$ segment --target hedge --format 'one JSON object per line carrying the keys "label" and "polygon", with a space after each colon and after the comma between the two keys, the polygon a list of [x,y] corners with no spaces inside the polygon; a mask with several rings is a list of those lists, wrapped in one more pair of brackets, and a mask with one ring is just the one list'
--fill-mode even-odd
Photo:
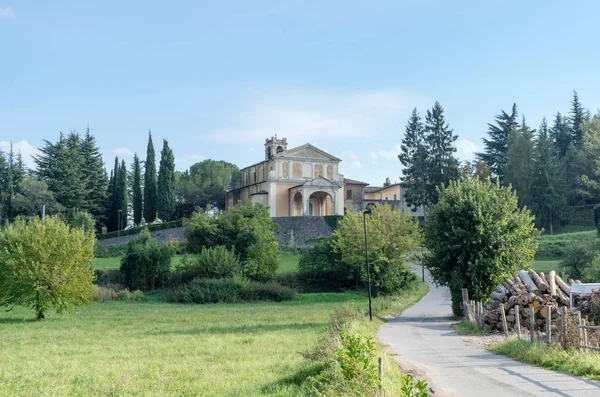
{"label": "hedge", "polygon": [[[124,230],[111,232],[110,233],[102,234],[97,235],[97,239],[101,240],[113,238],[121,236],[135,235],[139,233],[145,228],[141,226]],[[155,231],[181,227],[183,226],[182,219],[178,219],[173,221],[156,224],[146,225],[146,226],[150,232]]]}

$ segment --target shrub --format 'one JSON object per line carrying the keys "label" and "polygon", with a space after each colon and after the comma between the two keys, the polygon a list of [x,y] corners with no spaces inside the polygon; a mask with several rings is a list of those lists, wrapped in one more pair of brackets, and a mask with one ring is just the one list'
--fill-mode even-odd
{"label": "shrub", "polygon": [[274,283],[266,284],[251,282],[238,278],[203,279],[197,278],[189,283],[173,288],[167,290],[163,292],[164,299],[169,302],[186,303],[232,303],[244,301],[256,301],[260,300],[283,301],[291,300],[295,299],[297,294],[295,290]]}
{"label": "shrub", "polygon": [[68,216],[69,220],[68,221],[69,225],[74,228],[79,228],[89,232],[95,231],[95,226],[96,222],[94,218],[90,213],[86,211],[79,210],[71,212]]}
{"label": "shrub", "polygon": [[530,267],[537,244],[536,237],[538,233],[534,226],[533,217],[527,208],[519,209],[516,193],[509,187],[504,187],[499,184],[473,178],[465,181],[451,181],[448,187],[439,189],[439,202],[428,209],[425,230],[426,245],[429,250],[424,262],[429,269],[435,281],[450,288],[454,315],[462,315],[460,306],[461,288],[467,288],[471,299],[482,301],[489,299],[489,294],[502,281],[513,276],[520,269]]}
{"label": "shrub", "polygon": [[104,258],[115,257],[124,255],[127,250],[127,244],[111,245],[102,245],[97,242],[95,247],[94,254],[95,258]]}
{"label": "shrub", "polygon": [[94,285],[95,284],[100,286],[104,286],[110,284],[123,284],[123,275],[119,269],[94,269],[95,277]]}
{"label": "shrub", "polygon": [[332,290],[357,285],[360,275],[354,268],[354,270],[341,261],[341,255],[333,250],[329,240],[324,240],[302,253],[299,263],[299,273],[306,282],[330,286]]}
{"label": "shrub", "polygon": [[375,361],[375,343],[373,338],[351,333],[341,329],[338,334],[339,338],[339,346],[336,351],[338,362],[346,378],[350,380],[357,379],[363,379],[366,384],[371,387],[375,387],[378,380],[378,370]]}
{"label": "shrub", "polygon": [[33,308],[38,319],[43,319],[46,312],[54,307],[58,313],[74,311],[78,307],[91,301],[94,296],[94,274],[91,268],[95,240],[93,232],[72,228],[56,217],[48,215],[44,220],[36,217],[26,220],[18,218],[12,223],[0,230],[0,302],[0,306],[23,306]]}
{"label": "shrub", "polygon": [[110,284],[105,286],[95,286],[95,300],[98,301],[142,301],[145,297],[143,292],[138,290],[131,292],[127,289],[123,289],[122,285],[114,284]]}
{"label": "shrub", "polygon": [[121,265],[120,270],[123,276],[124,285],[131,290],[137,290],[148,291],[164,286],[170,273],[170,266],[173,255],[173,251],[166,245],[159,244],[156,240],[152,239],[148,230],[144,230],[139,237],[131,241],[127,245],[127,250],[121,261]]}
{"label": "shrub", "polygon": [[[394,293],[411,286],[402,284],[409,279],[405,274],[408,270],[407,264],[410,259],[409,255],[420,245],[421,235],[418,220],[409,214],[401,211],[392,209],[389,205],[383,205],[372,208],[372,214],[367,216],[366,220],[369,260],[373,285],[375,289],[385,293]],[[367,271],[365,261],[364,220],[362,213],[349,213],[340,221],[331,244],[333,250],[341,255],[341,260],[347,265],[346,274],[355,276],[364,284],[367,279]]]}
{"label": "shrub", "polygon": [[241,267],[238,257],[233,250],[229,250],[224,246],[218,246],[210,248],[203,248],[200,254],[193,258],[190,264],[186,266],[182,269],[181,282],[187,282],[197,277],[202,278],[232,278],[241,274]]}
{"label": "shrub", "polygon": [[245,203],[235,205],[232,209],[215,214],[211,214],[207,212],[194,214],[191,219],[185,222],[186,227],[185,234],[188,241],[187,250],[192,253],[200,253],[202,249],[222,245],[234,250],[242,263],[242,271],[244,276],[255,281],[270,281],[275,279],[279,263],[278,256],[278,245],[273,233],[277,226],[272,220],[269,214],[268,208],[260,204]]}
{"label": "shrub", "polygon": [[600,251],[599,242],[596,240],[589,241],[573,242],[573,244],[565,248],[565,255],[561,261],[560,264],[569,277],[576,279],[591,281],[596,277],[595,270],[592,268],[596,258]]}

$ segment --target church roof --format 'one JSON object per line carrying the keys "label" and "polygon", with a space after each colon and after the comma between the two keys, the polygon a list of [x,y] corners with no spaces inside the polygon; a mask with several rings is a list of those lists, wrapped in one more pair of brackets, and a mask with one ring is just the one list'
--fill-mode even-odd
{"label": "church roof", "polygon": [[399,183],[396,183],[385,187],[377,186],[373,186],[365,187],[365,193],[373,193],[393,186],[400,185]]}
{"label": "church roof", "polygon": [[[359,181],[346,178],[344,178],[344,184],[348,184],[365,185],[370,185],[368,183]],[[368,189],[367,187],[366,189]]]}
{"label": "church roof", "polygon": [[[316,147],[309,143],[293,148],[287,150],[273,155],[275,157],[285,157],[289,156],[293,153],[303,151],[301,150],[309,149],[317,153],[318,153],[327,158],[334,161],[340,161],[342,160]],[[312,158],[309,155],[308,158]],[[303,157],[305,156],[300,156]]]}

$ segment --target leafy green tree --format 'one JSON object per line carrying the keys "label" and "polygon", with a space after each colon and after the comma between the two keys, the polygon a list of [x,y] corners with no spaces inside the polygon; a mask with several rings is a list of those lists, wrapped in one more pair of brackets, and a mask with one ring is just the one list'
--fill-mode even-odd
{"label": "leafy green tree", "polygon": [[429,192],[427,195],[429,200],[433,203],[437,202],[438,192],[436,188],[458,178],[458,161],[453,157],[456,150],[454,143],[458,136],[453,134],[453,130],[449,128],[449,126],[445,119],[444,110],[440,103],[436,101],[432,109],[427,111],[424,127],[429,150],[428,173],[428,178],[429,182],[428,186]]}
{"label": "leafy green tree", "polygon": [[91,268],[93,258],[95,239],[93,232],[71,228],[57,217],[49,216],[43,220],[39,218],[30,218],[27,222],[22,218],[18,218],[0,231],[0,306],[24,306],[34,309],[38,320],[43,319],[48,311],[55,308],[58,313],[71,312],[80,306],[91,301],[94,295],[94,274]]}
{"label": "leafy green tree", "polygon": [[550,234],[553,234],[554,225],[566,220],[568,213],[567,186],[564,164],[559,158],[558,152],[551,139],[545,117],[538,131],[538,133],[533,155],[534,166],[532,192],[533,203],[532,208],[536,216],[536,220],[541,227],[549,228]]}
{"label": "leafy green tree", "polygon": [[79,228],[85,230],[83,231],[91,232],[95,230],[95,226],[96,222],[92,215],[88,211],[78,210],[80,211],[75,211],[70,214],[69,225],[74,228]]}
{"label": "leafy green tree", "polygon": [[139,157],[135,153],[133,163],[133,183],[132,190],[133,212],[133,219],[134,225],[138,225],[141,223],[142,215],[142,205],[143,199],[142,195],[141,178],[141,171]]}
{"label": "leafy green tree", "polygon": [[127,244],[127,250],[121,261],[121,265],[120,270],[124,279],[125,286],[132,291],[135,290],[150,291],[164,286],[170,273],[170,266],[174,251],[167,245],[159,244],[156,240],[152,239],[150,233],[147,228],[144,228],[138,237]]}
{"label": "leafy green tree", "polygon": [[511,113],[509,114],[502,110],[500,114],[495,117],[494,124],[488,123],[488,131],[489,139],[483,138],[484,147],[484,151],[476,154],[478,158],[487,163],[494,176],[499,178],[502,183],[504,176],[506,164],[506,154],[508,150],[508,144],[510,131],[520,128],[517,121],[518,115],[516,104],[513,104]]}
{"label": "leafy green tree", "polygon": [[537,244],[537,232],[528,209],[519,209],[517,195],[508,187],[502,187],[498,182],[494,183],[471,178],[465,181],[452,181],[447,188],[440,188],[440,198],[437,204],[429,208],[425,229],[426,248],[430,251],[425,257],[424,264],[430,270],[434,280],[439,284],[450,287],[453,311],[457,315],[463,314],[460,306],[461,288],[467,288],[471,299],[482,301],[488,299],[489,294],[501,282],[508,277],[512,277],[518,270],[529,266],[533,259]]}
{"label": "leafy green tree", "polygon": [[222,212],[215,216],[209,213],[210,207],[203,213],[194,213],[190,219],[184,222],[188,250],[193,253],[200,253],[203,249],[222,245],[235,250],[242,264],[243,275],[255,281],[269,281],[274,279],[279,265],[277,242],[274,235],[277,225],[272,221],[267,207],[247,201],[239,204],[228,210]]}
{"label": "leafy green tree", "polygon": [[461,179],[476,178],[480,180],[484,181],[491,178],[491,170],[485,162],[481,160],[476,160],[471,162],[469,161],[464,161],[462,165],[459,167],[459,171]]}
{"label": "leafy green tree", "polygon": [[429,145],[425,133],[425,128],[423,124],[416,108],[414,108],[407,124],[401,146],[401,152],[398,157],[403,167],[401,180],[405,183],[406,188],[405,197],[407,203],[414,211],[422,205],[426,205],[430,198],[429,195],[430,190],[429,171],[430,160]]}
{"label": "leafy green tree", "polygon": [[508,150],[506,154],[505,179],[505,183],[511,185],[516,190],[520,206],[530,206],[532,201],[533,157],[533,135],[535,131],[530,129],[523,118],[521,125],[518,130],[512,130],[509,135],[509,141]]}
{"label": "leafy green tree", "polygon": [[144,175],[144,188],[143,211],[143,215],[146,222],[151,223],[156,219],[157,211],[157,181],[155,153],[151,133],[150,131],[148,141]]}
{"label": "leafy green tree", "polygon": [[180,201],[196,207],[204,208],[208,205],[214,208],[225,209],[225,199],[227,191],[238,184],[241,179],[241,173],[236,165],[223,161],[217,161],[208,159],[193,165],[187,170],[179,175],[177,186],[177,195]]}
{"label": "leafy green tree", "polygon": [[[387,293],[397,292],[410,286],[416,279],[408,268],[409,257],[420,244],[420,230],[417,219],[410,215],[399,210],[394,210],[388,205],[373,207],[372,212],[366,219],[369,261],[371,268],[371,275],[374,287],[378,290]],[[362,213],[349,213],[340,221],[331,241],[333,251],[341,255],[341,259],[347,266],[347,273],[350,277],[355,274],[358,283],[365,283],[367,279],[367,272],[365,260],[364,221]]]}
{"label": "leafy green tree", "polygon": [[175,165],[173,152],[169,146],[167,140],[163,140],[163,148],[161,152],[161,158],[159,166],[157,194],[157,206],[158,216],[163,220],[170,221],[175,211],[176,200],[175,193]]}
{"label": "leafy green tree", "polygon": [[19,193],[16,194],[14,200],[14,214],[17,216],[41,216],[44,205],[46,215],[55,215],[60,213],[64,210],[57,202],[53,194],[48,188],[46,182],[40,181],[33,177],[28,177],[19,183],[18,188]]}

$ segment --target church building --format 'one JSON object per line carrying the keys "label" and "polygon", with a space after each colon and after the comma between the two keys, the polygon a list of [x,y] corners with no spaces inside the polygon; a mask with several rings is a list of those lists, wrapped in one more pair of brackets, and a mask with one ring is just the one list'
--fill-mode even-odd
{"label": "church building", "polygon": [[[403,189],[400,183],[385,187],[368,187],[367,183],[344,178],[338,171],[340,159],[315,147],[308,143],[288,150],[286,138],[279,139],[275,136],[265,141],[265,159],[241,170],[241,184],[227,193],[226,208],[230,208],[238,202],[247,200],[269,206],[271,217],[344,215],[346,211],[360,212],[369,204],[379,204],[386,203],[406,211],[410,211],[403,199]],[[412,214],[422,217],[422,208]]]}

